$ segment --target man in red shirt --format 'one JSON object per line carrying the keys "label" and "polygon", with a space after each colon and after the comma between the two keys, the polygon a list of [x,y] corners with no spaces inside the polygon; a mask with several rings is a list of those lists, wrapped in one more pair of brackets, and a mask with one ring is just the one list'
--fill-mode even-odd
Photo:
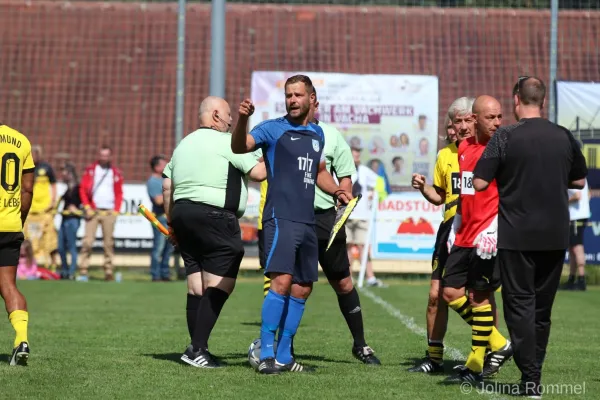
{"label": "man in red shirt", "polygon": [[100,148],[98,161],[86,167],[80,186],[80,198],[85,211],[85,233],[82,245],[78,281],[88,281],[88,266],[97,229],[99,224],[101,225],[104,245],[104,264],[105,280],[112,281],[113,276],[114,241],[113,234],[117,216],[120,210],[123,198],[123,177],[120,171],[111,164],[112,156],[112,149],[106,145]]}
{"label": "man in red shirt", "polygon": [[[491,96],[479,96],[473,105],[473,112],[476,118],[476,135],[463,141],[458,148],[458,154],[460,173],[460,205],[453,224],[456,229],[454,242],[442,278],[444,301],[472,326],[472,348],[465,366],[456,376],[452,376],[448,380],[454,382],[478,382],[497,373],[501,365],[512,356],[512,346],[499,332],[494,325],[494,316],[490,302],[490,295],[500,286],[499,271],[494,267],[496,251],[496,233],[498,206],[498,190],[494,180],[486,191],[476,192],[473,186],[473,171],[489,140],[502,122],[502,109],[500,103]],[[491,352],[484,361],[487,346],[491,347]],[[469,289],[469,298],[464,294]]]}

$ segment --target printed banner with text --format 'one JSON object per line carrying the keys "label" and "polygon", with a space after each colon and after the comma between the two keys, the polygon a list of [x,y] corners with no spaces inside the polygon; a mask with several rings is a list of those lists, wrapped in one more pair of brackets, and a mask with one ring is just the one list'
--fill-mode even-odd
{"label": "printed banner with text", "polygon": [[438,228],[443,219],[443,206],[435,206],[430,203],[418,192],[393,193],[379,204],[375,219],[372,250],[373,258],[382,259],[415,260],[430,260],[433,252]]}
{"label": "printed banner with text", "polygon": [[256,71],[252,73],[251,98],[255,105],[255,112],[249,121],[251,128],[262,121],[286,115],[284,85],[287,78],[299,73],[309,76],[317,91],[319,106],[317,118],[338,128],[349,143],[360,145],[363,149],[361,162],[376,170],[382,165],[392,187],[409,186],[412,173],[416,172],[427,176],[431,181],[437,152],[438,102],[438,78],[434,76],[408,75],[358,75],[337,73]]}
{"label": "printed banner with text", "polygon": [[582,151],[586,159],[589,172],[588,181],[590,189],[600,189],[600,159],[597,155],[600,151],[600,83],[588,82],[580,82],[558,81],[556,85],[557,107],[557,123],[570,130],[573,134],[582,144]]}

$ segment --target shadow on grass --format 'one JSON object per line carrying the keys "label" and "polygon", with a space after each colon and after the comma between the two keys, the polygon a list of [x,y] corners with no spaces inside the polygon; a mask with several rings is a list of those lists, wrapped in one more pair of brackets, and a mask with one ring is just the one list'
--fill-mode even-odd
{"label": "shadow on grass", "polygon": [[241,325],[250,326],[261,327],[261,322],[241,322]]}
{"label": "shadow on grass", "polygon": [[10,360],[11,355],[9,354],[0,354],[0,363],[4,363],[4,362],[8,363]]}

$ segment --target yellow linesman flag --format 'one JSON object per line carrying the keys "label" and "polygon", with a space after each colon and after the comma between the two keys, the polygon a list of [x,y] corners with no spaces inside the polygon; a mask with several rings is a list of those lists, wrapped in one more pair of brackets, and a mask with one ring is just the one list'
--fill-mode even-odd
{"label": "yellow linesman flag", "polygon": [[326,251],[329,249],[335,238],[340,229],[344,226],[350,215],[360,200],[362,196],[360,193],[358,196],[353,198],[347,205],[342,206],[337,210],[336,219],[331,234]]}

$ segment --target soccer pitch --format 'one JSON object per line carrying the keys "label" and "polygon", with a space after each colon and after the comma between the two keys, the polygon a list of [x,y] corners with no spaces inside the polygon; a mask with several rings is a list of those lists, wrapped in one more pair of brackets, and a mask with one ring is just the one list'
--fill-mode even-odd
{"label": "soccer pitch", "polygon": [[[178,360],[189,341],[185,319],[185,282],[159,283],[127,281],[120,283],[91,282],[87,283],[36,281],[18,282],[27,298],[30,311],[29,337],[32,353],[29,367],[8,367],[14,332],[7,320],[1,325],[0,386],[4,398],[58,398],[171,399],[192,398],[229,399],[233,398],[340,399],[456,399],[468,396],[495,399],[513,397],[505,393],[478,394],[474,389],[467,396],[459,385],[447,386],[442,381],[455,365],[463,361],[470,348],[470,329],[451,309],[446,345],[446,375],[430,376],[406,372],[416,359],[425,356],[424,318],[428,289],[428,281],[387,280],[389,288],[361,291],[367,340],[385,365],[378,368],[364,366],[351,356],[351,338],[333,292],[323,277],[316,285],[295,340],[295,348],[299,361],[318,368],[314,374],[286,374],[278,376],[260,376],[248,366],[247,349],[252,340],[258,337],[262,296],[261,278],[241,278],[223,311],[209,342],[211,352],[223,358],[229,367],[216,370],[197,369],[184,364]],[[544,395],[544,398],[600,398],[600,379],[597,371],[600,349],[595,343],[600,329],[600,289],[592,287],[586,292],[559,292],[554,308],[552,332],[543,377],[543,384],[562,384],[562,395]],[[516,383],[521,375],[511,360],[491,382]],[[579,385],[585,394],[568,393],[569,385]],[[501,333],[509,335],[502,320]]]}

